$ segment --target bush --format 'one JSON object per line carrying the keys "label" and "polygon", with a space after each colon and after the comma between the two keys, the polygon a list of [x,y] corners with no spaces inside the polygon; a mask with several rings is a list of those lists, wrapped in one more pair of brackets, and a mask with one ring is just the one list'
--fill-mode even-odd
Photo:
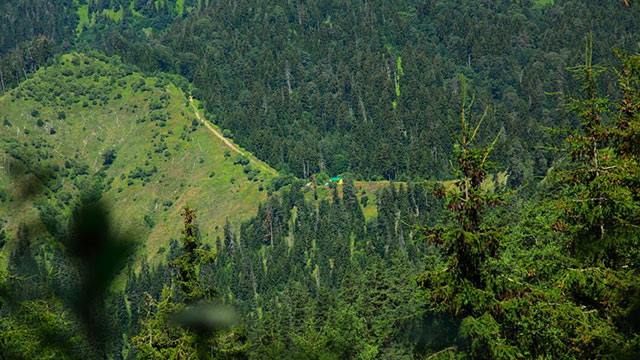
{"label": "bush", "polygon": [[4,189],[0,189],[0,202],[5,202],[10,199],[9,193],[5,190]]}
{"label": "bush", "polygon": [[149,109],[152,110],[157,110],[162,109],[165,107],[163,103],[159,100],[158,99],[154,99],[150,102],[149,107]]}
{"label": "bush", "polygon": [[240,155],[238,155],[235,160],[234,163],[234,165],[240,165],[245,166],[249,165],[250,161],[247,157]]}
{"label": "bush", "polygon": [[108,149],[103,155],[103,165],[105,166],[109,166],[113,163],[116,158],[116,151],[113,149]]}
{"label": "bush", "polygon": [[167,113],[163,111],[153,110],[155,111],[150,112],[150,118],[152,121],[163,122],[167,121],[169,117]]}
{"label": "bush", "polygon": [[315,178],[318,185],[323,185],[329,182],[330,178],[328,174],[324,172],[319,172],[321,173],[316,174]]}
{"label": "bush", "polygon": [[155,225],[155,221],[147,214],[145,214],[143,218],[145,225],[150,229],[152,229]]}
{"label": "bush", "polygon": [[271,188],[273,191],[277,191],[281,189],[282,187],[296,183],[298,180],[292,175],[289,174],[285,175],[281,175],[271,181]]}
{"label": "bush", "polygon": [[157,168],[154,166],[153,168],[146,170],[140,167],[137,167],[132,171],[128,174],[129,179],[142,179],[140,180],[145,181],[148,179],[154,174],[157,172]]}
{"label": "bush", "polygon": [[364,194],[363,196],[362,194],[360,201],[362,206],[365,207],[368,205],[369,200],[368,195]]}

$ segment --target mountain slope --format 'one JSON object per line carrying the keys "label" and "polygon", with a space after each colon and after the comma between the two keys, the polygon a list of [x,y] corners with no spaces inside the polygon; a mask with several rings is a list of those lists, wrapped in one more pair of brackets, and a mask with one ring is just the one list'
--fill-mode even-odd
{"label": "mountain slope", "polygon": [[46,216],[66,217],[74,196],[81,190],[86,190],[95,178],[101,178],[105,188],[104,198],[112,204],[116,221],[146,240],[147,255],[153,256],[166,247],[170,239],[180,236],[180,210],[187,204],[196,209],[201,225],[202,236],[211,241],[220,234],[227,218],[236,224],[252,215],[260,201],[266,197],[265,185],[276,172],[251,156],[241,156],[232,150],[229,140],[215,136],[205,127],[194,102],[190,102],[182,91],[166,78],[146,77],[127,68],[116,59],[80,54],[69,54],[61,57],[55,65],[41,70],[14,90],[0,98],[0,136],[3,152],[17,157],[28,166],[53,169],[53,174],[44,193],[46,200],[36,199],[25,204],[18,202],[19,188],[9,180],[21,171],[6,160],[0,183],[3,197],[0,215],[6,223],[7,234],[14,234],[19,221],[25,221],[26,217],[12,214],[26,214],[46,224]]}
{"label": "mountain slope", "polygon": [[[0,30],[0,88],[11,88],[59,52],[71,49],[93,49],[120,56],[124,61],[151,73],[158,71],[183,75],[192,83],[213,121],[234,134],[235,140],[278,169],[304,177],[323,172],[334,174],[349,172],[362,179],[441,179],[451,175],[451,133],[457,130],[456,112],[459,75],[467,77],[477,100],[474,112],[481,113],[488,108],[486,139],[502,129],[504,135],[497,144],[496,162],[510,171],[510,184],[518,186],[544,175],[555,159],[554,152],[540,151],[541,145],[558,143],[546,128],[576,126],[575,119],[562,110],[560,98],[550,93],[573,93],[575,85],[566,69],[580,63],[585,33],[593,33],[595,60],[609,66],[618,62],[610,48],[635,51],[638,41],[638,3],[617,1],[544,0],[513,2],[448,1],[298,2],[294,4],[280,1],[134,0],[103,1],[93,0],[61,0],[57,6],[46,0],[21,0],[0,5],[0,14],[5,14]],[[609,73],[602,78],[609,88],[616,82]]]}

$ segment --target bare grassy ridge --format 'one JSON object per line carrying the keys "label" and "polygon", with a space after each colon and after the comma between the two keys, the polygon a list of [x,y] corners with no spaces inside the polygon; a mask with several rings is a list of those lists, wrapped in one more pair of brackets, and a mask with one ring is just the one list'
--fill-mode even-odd
{"label": "bare grassy ridge", "polygon": [[[104,170],[107,189],[105,197],[113,206],[115,219],[126,229],[133,229],[145,243],[146,255],[152,258],[167,247],[170,239],[180,235],[180,209],[187,204],[196,209],[203,237],[212,242],[222,231],[226,218],[236,224],[254,215],[258,205],[266,196],[266,186],[275,172],[258,170],[266,166],[249,156],[249,165],[241,164],[236,154],[228,149],[228,145],[205,128],[197,119],[184,92],[166,79],[145,76],[129,70],[116,59],[75,54],[61,56],[57,64],[40,70],[16,89],[0,97],[0,140],[3,157],[7,151],[20,151],[35,164],[57,167],[55,183],[46,193],[47,201],[65,212],[79,190],[87,186],[87,180]],[[0,182],[1,189],[6,195],[0,206],[0,215],[10,236],[28,213],[32,219],[38,218],[33,203],[21,204],[16,200],[15,187],[3,166]],[[111,164],[104,165],[107,152],[115,153]]]}

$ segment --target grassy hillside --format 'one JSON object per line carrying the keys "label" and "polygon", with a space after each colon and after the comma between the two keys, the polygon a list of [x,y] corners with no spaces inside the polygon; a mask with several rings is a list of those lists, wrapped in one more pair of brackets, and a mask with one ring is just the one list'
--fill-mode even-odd
{"label": "grassy hillside", "polygon": [[[241,149],[239,154],[235,145],[213,133],[216,128],[203,126],[204,120],[197,110],[197,101],[190,102],[186,95],[167,78],[147,77],[128,69],[116,59],[80,54],[69,54],[61,57],[55,65],[40,70],[17,88],[0,98],[0,143],[5,161],[0,179],[0,216],[9,239],[13,236],[19,222],[30,218],[40,223],[43,210],[64,219],[76,194],[100,177],[105,186],[105,197],[113,206],[115,218],[122,228],[134,231],[145,243],[148,256],[152,257],[165,249],[170,239],[181,234],[180,210],[187,204],[197,210],[203,236],[211,241],[221,234],[226,218],[236,224],[252,215],[266,195],[266,185],[276,172]],[[19,187],[10,181],[21,171],[9,163],[7,154],[18,156],[26,165],[54,170],[43,197],[24,203],[19,201]]]}

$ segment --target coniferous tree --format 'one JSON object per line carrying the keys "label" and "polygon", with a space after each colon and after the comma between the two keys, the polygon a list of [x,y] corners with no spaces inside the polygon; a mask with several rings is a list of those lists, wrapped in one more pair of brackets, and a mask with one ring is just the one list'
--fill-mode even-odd
{"label": "coniferous tree", "polygon": [[[565,212],[564,222],[558,224],[559,228],[566,227],[571,239],[570,249],[573,253],[583,257],[589,264],[601,264],[614,267],[618,266],[628,252],[628,247],[622,246],[625,239],[634,233],[638,215],[638,205],[634,202],[632,189],[627,186],[634,174],[629,167],[630,163],[619,156],[611,144],[615,130],[610,122],[611,108],[610,100],[598,94],[598,76],[607,69],[592,64],[592,40],[589,34],[585,54],[585,63],[572,69],[581,84],[581,97],[569,99],[568,106],[580,119],[581,127],[567,137],[571,161],[567,169],[559,172],[560,181],[565,185],[566,196],[561,199],[561,205]],[[624,128],[624,119],[620,125]]]}
{"label": "coniferous tree", "polygon": [[[244,343],[244,330],[237,328],[226,330],[231,324],[232,316],[230,311],[212,302],[217,292],[210,285],[206,288],[206,279],[201,276],[211,264],[210,251],[206,250],[202,243],[197,225],[195,211],[186,206],[182,212],[184,228],[180,252],[171,265],[175,269],[174,278],[175,287],[165,286],[158,301],[147,295],[146,300],[147,315],[142,323],[140,332],[131,340],[140,357],[155,359],[170,358],[196,358],[203,359],[220,357],[233,359],[243,358],[246,347]],[[179,297],[172,293],[175,291],[179,292]]]}
{"label": "coniferous tree", "polygon": [[426,289],[428,300],[435,308],[462,320],[461,333],[470,340],[470,352],[473,357],[479,358],[512,357],[517,356],[517,347],[504,342],[494,311],[498,295],[492,290],[492,263],[497,259],[500,239],[505,235],[497,226],[486,219],[488,210],[504,202],[500,189],[488,185],[492,180],[488,171],[488,159],[497,141],[498,137],[488,146],[476,146],[480,129],[487,111],[472,128],[468,118],[473,101],[468,102],[466,77],[461,76],[460,138],[453,147],[457,158],[458,178],[449,185],[444,185],[439,189],[440,195],[445,197],[449,218],[445,225],[427,229],[427,238],[429,242],[439,248],[444,259],[442,266],[432,266],[421,276],[420,283]]}
{"label": "coniferous tree", "polygon": [[172,265],[176,270],[177,276],[176,280],[180,290],[184,297],[186,303],[188,304],[202,299],[204,295],[204,291],[198,279],[198,267],[202,261],[201,257],[203,256],[202,244],[199,232],[195,222],[196,215],[194,210],[186,206],[182,213],[184,225],[181,252],[180,256],[173,261]]}
{"label": "coniferous tree", "polygon": [[364,238],[365,226],[365,218],[361,207],[357,197],[356,190],[353,180],[350,178],[346,178],[342,189],[343,195],[343,203],[348,214],[348,218],[352,227],[352,231],[356,239],[361,240]]}
{"label": "coniferous tree", "polygon": [[[460,303],[455,297],[467,290],[475,291],[484,289],[485,283],[485,263],[497,254],[500,233],[497,229],[484,221],[487,209],[501,203],[503,198],[497,193],[488,191],[483,185],[488,178],[488,158],[497,139],[487,147],[479,147],[475,145],[484,116],[480,119],[475,127],[471,127],[467,118],[471,105],[467,98],[466,78],[461,77],[461,110],[460,115],[461,131],[460,138],[454,147],[457,158],[458,174],[459,178],[453,181],[450,189],[441,188],[441,194],[446,197],[451,219],[446,227],[433,229],[429,237],[430,241],[442,248],[443,254],[449,258],[447,269],[433,278],[439,283],[446,278],[447,286],[452,288],[439,295],[437,291],[433,294],[436,298],[443,296],[440,300],[444,306],[454,312],[473,313],[471,304]],[[452,299],[449,294],[455,294]],[[427,278],[432,276],[428,273]]]}
{"label": "coniferous tree", "polygon": [[[562,286],[570,290],[570,298],[585,309],[605,309],[606,320],[612,319],[613,332],[618,327],[628,331],[639,327],[631,325],[638,317],[640,302],[637,270],[640,259],[638,229],[640,225],[640,213],[637,145],[633,140],[637,138],[640,79],[638,56],[621,55],[622,67],[618,75],[622,97],[618,106],[614,106],[609,99],[599,95],[597,77],[607,69],[592,64],[592,39],[590,34],[586,40],[585,63],[572,69],[581,83],[582,96],[569,101],[570,109],[581,119],[581,127],[567,138],[571,159],[570,164],[558,171],[558,178],[564,188],[558,201],[563,212],[561,219],[554,224],[555,228],[568,236],[570,253],[576,257],[580,264],[569,269],[561,281]],[[618,357],[640,352],[636,339],[629,342],[622,336],[612,337],[611,342],[620,348]]]}

